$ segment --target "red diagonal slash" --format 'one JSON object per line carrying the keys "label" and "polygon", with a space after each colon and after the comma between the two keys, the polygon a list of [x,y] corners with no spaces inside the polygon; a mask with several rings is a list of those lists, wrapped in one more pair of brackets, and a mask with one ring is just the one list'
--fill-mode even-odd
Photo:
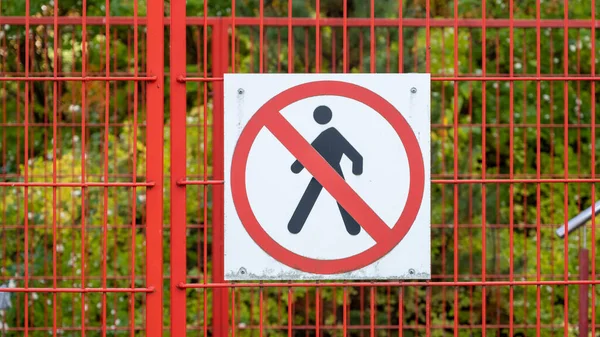
{"label": "red diagonal slash", "polygon": [[325,160],[299,133],[280,113],[274,113],[267,119],[266,126],[271,132],[312,175],[332,196],[359,224],[376,242],[380,242],[386,239],[389,234],[391,229],[385,223]]}

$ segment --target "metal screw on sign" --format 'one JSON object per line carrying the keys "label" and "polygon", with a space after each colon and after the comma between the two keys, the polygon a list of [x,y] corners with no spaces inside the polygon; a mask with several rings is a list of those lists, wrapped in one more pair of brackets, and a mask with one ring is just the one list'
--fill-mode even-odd
{"label": "metal screw on sign", "polygon": [[417,90],[416,87],[412,87],[411,89],[411,93],[415,94],[416,92],[417,94]]}
{"label": "metal screw on sign", "polygon": [[409,268],[409,273],[410,275],[414,275],[415,274],[415,270],[411,268],[410,270]]}
{"label": "metal screw on sign", "polygon": [[247,273],[246,269],[242,267],[243,268],[240,268],[239,272],[241,275],[245,275]]}
{"label": "metal screw on sign", "polygon": [[238,93],[239,95],[243,95],[245,91],[244,90],[243,88],[239,88],[238,91]]}

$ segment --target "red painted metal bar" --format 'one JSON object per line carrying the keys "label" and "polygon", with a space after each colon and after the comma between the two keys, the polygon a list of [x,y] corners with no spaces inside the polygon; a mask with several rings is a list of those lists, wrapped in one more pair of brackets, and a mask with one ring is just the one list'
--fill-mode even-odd
{"label": "red painted metal bar", "polygon": [[[133,185],[131,196],[131,202],[132,206],[131,215],[131,220],[130,267],[130,286],[134,288],[136,279],[136,251],[137,211],[137,189]],[[131,151],[133,152],[132,161],[132,173],[136,173],[138,164],[137,157],[138,126],[139,112],[139,82],[133,82],[133,130],[131,142]],[[138,0],[134,0],[133,10],[134,12],[133,33],[134,65],[134,76],[139,76],[139,41],[138,8]],[[131,337],[135,337],[135,294],[131,293],[129,299],[130,303],[129,307],[130,333]],[[129,49],[130,43],[129,38],[130,34],[128,34],[128,60],[130,54]],[[135,174],[132,174],[132,179],[135,183]],[[115,247],[118,245],[115,242]]]}
{"label": "red painted metal bar", "polygon": [[[590,28],[594,26],[600,28],[598,22],[590,19],[568,19],[568,26],[574,28]],[[457,22],[459,27],[482,28],[484,21],[480,18],[459,18]],[[511,20],[500,18],[486,18],[484,27],[491,28],[508,28]],[[426,18],[403,17],[403,27],[427,27],[427,22]],[[317,22],[316,18],[300,17],[295,17],[291,19],[292,26],[314,27]],[[455,20],[447,18],[429,18],[429,27],[453,27]],[[288,19],[284,17],[263,17],[263,25],[268,26],[288,26]],[[132,26],[134,17],[123,16],[110,16],[112,26]],[[236,16],[236,26],[259,26],[260,17],[244,17]],[[58,18],[58,25],[74,26],[82,24],[82,17],[70,16],[62,16]],[[561,19],[541,19],[541,28],[563,28],[565,20]],[[355,27],[371,27],[370,18],[347,18],[348,26]],[[3,16],[0,22],[11,25],[25,25],[25,16]],[[398,27],[398,19],[390,18],[376,18],[375,27]],[[513,28],[536,28],[536,19],[515,19]],[[325,18],[321,17],[318,22],[320,26],[340,26],[344,24],[342,18]],[[88,16],[85,23],[90,26],[104,26],[106,16]],[[30,25],[46,25],[53,24],[53,17],[30,17]],[[203,25],[204,21],[203,17],[188,16],[185,21],[187,25],[194,26]],[[208,17],[207,24],[211,26],[220,20],[226,20],[230,18]],[[148,25],[148,17],[139,17],[139,25]],[[172,21],[170,17],[165,17],[163,24],[170,25]]]}
{"label": "red painted metal bar", "polygon": [[147,0],[147,16],[148,20],[146,37],[147,43],[146,55],[147,73],[157,77],[157,80],[146,87],[146,117],[147,121],[146,134],[146,169],[147,179],[155,182],[155,186],[146,192],[146,284],[155,287],[156,291],[146,296],[146,310],[145,315],[146,335],[150,337],[160,337],[163,333],[163,206],[163,190],[164,112],[164,5],[162,0]]}
{"label": "red painted metal bar", "polygon": [[[295,41],[293,33],[292,20],[293,13],[292,6],[292,2],[288,0],[287,13],[287,55],[288,53],[287,62],[288,60],[287,67],[287,73],[293,73],[294,67],[294,54],[295,50],[294,47]],[[235,70],[232,66],[232,72],[235,72]],[[232,64],[234,64],[233,59],[232,60]],[[232,0],[233,3],[236,0]]]}
{"label": "red painted metal bar", "polygon": [[[441,270],[442,275],[447,273],[447,266],[446,261],[447,257],[446,244],[446,231],[442,231],[441,236],[441,259],[442,263]],[[446,108],[446,82],[441,82],[441,108],[444,112]],[[442,315],[446,316],[447,288],[441,289]],[[446,167],[446,154],[442,151],[441,158],[441,171],[446,175],[448,175]],[[441,72],[443,76],[446,71],[446,59],[443,51],[440,56]],[[441,201],[444,206],[446,203],[446,185],[442,185],[441,190]],[[446,216],[446,210],[443,208],[441,216],[441,225],[447,225]],[[442,129],[452,127],[447,124],[446,119],[440,116]],[[448,133],[443,132],[441,136],[441,143],[443,147],[446,143]],[[445,45],[445,39],[442,39],[441,46],[441,51],[446,50]],[[441,34],[445,35],[445,29],[441,27]]]}
{"label": "red painted metal bar", "polygon": [[97,81],[102,82],[125,81],[132,81],[153,82],[158,79],[154,76],[146,76],[148,77],[140,76],[111,76],[109,73],[105,76],[83,76],[79,77],[75,76],[60,76],[58,73],[53,76],[0,76],[0,82],[4,81],[15,82],[38,82],[43,81],[66,82],[90,82]]}
{"label": "red painted metal bar", "polygon": [[[453,131],[453,170],[454,180],[458,179],[458,170],[459,172],[458,159],[459,154],[458,147],[458,134],[459,116],[458,93],[460,83],[454,81],[453,86]],[[459,71],[458,48],[459,50],[458,38],[459,34],[458,27],[458,1],[454,1],[453,9],[454,15],[454,21],[453,36],[454,40],[453,49],[453,76],[459,75]],[[459,247],[458,249],[459,233],[458,226],[454,226],[453,231],[453,280],[458,282],[459,272]],[[453,187],[453,224],[459,224],[459,187],[456,183]],[[454,315],[454,324],[453,331],[454,337],[457,337],[459,333],[458,329],[459,321],[458,315]],[[459,302],[458,295],[458,288],[454,287],[453,292],[454,298],[453,307],[457,310]],[[426,39],[428,45],[430,40],[429,31]],[[429,67],[429,58],[427,58],[428,69]],[[429,7],[429,0],[426,5]]]}
{"label": "red painted metal bar", "polygon": [[[596,81],[600,80],[600,76],[582,74],[565,76],[545,74],[535,76],[529,75],[520,75],[516,74],[512,76],[507,74],[497,74],[494,76],[480,76],[464,74],[457,76],[432,76],[431,80],[435,82],[442,81],[471,81],[475,82],[480,81],[546,81]],[[92,82],[96,81],[101,82],[125,81],[142,82],[155,82],[157,78],[153,76],[83,76],[79,77],[75,76],[66,76],[68,73],[63,73],[65,76],[37,76],[15,76],[22,73],[20,72],[15,73],[15,75],[0,72],[4,76],[0,76],[0,82],[37,82],[41,81],[78,82]],[[214,82],[223,81],[223,77],[213,76],[209,77],[179,76],[176,81],[187,82]]]}
{"label": "red painted metal bar", "polygon": [[[178,288],[177,284],[186,280],[186,266],[187,262],[186,251],[187,243],[186,226],[186,186],[178,182],[186,177],[186,132],[182,132],[186,127],[186,83],[177,79],[186,76],[186,29],[184,20],[174,20],[170,27],[170,116],[170,161],[171,165],[170,180],[170,258],[171,262],[170,295],[170,336],[186,336],[187,319],[186,314],[186,291]],[[173,18],[182,18],[186,16],[186,6],[184,0],[175,0],[170,2],[170,12]]]}
{"label": "red painted metal bar", "polygon": [[0,187],[49,187],[53,188],[64,187],[66,188],[71,187],[87,187],[85,188],[94,187],[152,187],[158,184],[152,182],[140,183],[128,182],[46,182],[26,181],[20,182],[0,182]]}
{"label": "red painted metal bar", "polygon": [[[591,102],[591,165],[591,177],[595,179],[596,173],[596,101],[595,97],[596,89],[596,82],[591,82],[590,92],[592,97]],[[596,217],[592,215],[591,222],[591,275],[591,279],[595,280],[597,278],[596,271]],[[596,296],[597,287],[593,285],[591,287],[591,319],[590,323],[591,327],[591,335],[596,336]],[[596,55],[596,29],[591,29],[590,34],[591,46],[591,55]],[[596,23],[596,0],[591,0],[591,10],[592,28]],[[596,74],[596,61],[593,56],[590,60],[590,71],[592,77]],[[591,183],[591,199],[592,201],[596,200],[596,183]],[[592,202],[592,214],[596,214],[595,202]]]}
{"label": "red painted metal bar", "polygon": [[329,282],[325,283],[319,282],[280,282],[242,283],[210,283],[206,284],[192,283],[179,284],[178,287],[185,289],[201,289],[234,287],[239,288],[250,288],[263,287],[267,288],[278,287],[340,287],[348,286],[363,287],[386,287],[390,286],[395,287],[421,286],[436,287],[474,287],[487,286],[491,287],[514,286],[531,286],[544,285],[551,286],[555,285],[562,286],[587,284],[592,285],[600,284],[600,280],[586,280],[569,279],[565,280],[556,280],[528,281],[516,280],[512,281],[508,280],[498,281],[442,281],[438,282],[422,281],[413,281],[401,282],[397,281],[371,282]]}
{"label": "red painted metal bar", "polygon": [[[82,289],[86,283],[86,240],[84,239],[86,236],[86,195],[87,191],[84,184],[86,183],[86,165],[85,160],[81,160],[81,173],[80,178],[82,185],[80,190],[81,200],[81,227],[80,232],[81,244],[81,248],[80,252],[81,256],[81,275],[80,282]],[[81,55],[81,76],[85,78],[87,71],[87,0],[82,0],[82,39],[81,44],[82,48]],[[80,151],[82,155],[86,153],[87,149],[86,144],[86,133],[87,91],[86,82],[81,82],[81,132],[80,136],[81,140],[81,146]],[[81,298],[80,318],[81,322],[81,336],[85,337],[86,325],[85,319],[86,315],[86,299],[85,292],[81,291]]]}
{"label": "red painted metal bar", "polygon": [[[536,281],[541,281],[541,226],[541,183],[536,184]],[[536,83],[536,167],[536,179],[541,179],[541,91],[541,84],[538,80]],[[540,3],[536,2],[536,60],[537,64],[536,69],[536,75],[541,76],[541,12]],[[541,337],[541,287],[537,285],[536,290],[536,337]]]}
{"label": "red painted metal bar", "polygon": [[[481,277],[481,282],[487,282],[487,185],[483,184],[481,187]],[[485,180],[487,173],[487,94],[487,84],[482,82],[481,89],[481,179]],[[486,1],[482,1],[481,15],[482,19],[481,46],[481,64],[482,76],[485,77],[487,73],[487,31],[486,22],[487,18]],[[487,298],[488,290],[486,286],[482,286],[481,291],[481,333],[482,337],[487,337]]]}
{"label": "red painted metal bar", "polygon": [[[512,184],[516,183],[525,184],[548,184],[571,183],[595,183],[600,182],[600,178],[579,178],[575,177],[567,178],[533,178],[529,179],[525,178],[518,178],[516,174],[514,179],[497,179],[493,178],[481,179],[461,179],[457,177],[456,179],[432,179],[431,184]],[[202,180],[196,181],[187,180],[178,182],[178,185],[219,185],[223,184],[224,180],[204,181]],[[81,184],[73,183],[62,183],[58,186],[81,186]],[[9,186],[13,186],[10,184],[20,184],[18,183],[0,183]],[[131,183],[121,183],[125,186],[131,186]],[[140,185],[136,184],[135,186],[150,186],[148,185]],[[30,183],[30,186],[39,183]],[[112,183],[115,184],[122,184],[120,183]],[[95,183],[88,183],[92,185]]]}
{"label": "red painted metal bar", "polygon": [[[208,151],[206,150],[208,143],[208,136],[209,132],[208,127],[208,82],[203,82],[202,87],[203,121],[202,129],[202,143],[205,149],[202,153],[203,165],[202,164],[203,180],[208,180]],[[202,56],[203,68],[202,66],[203,77],[208,77],[208,6],[207,1],[204,1],[203,6],[202,35]],[[204,226],[202,236],[202,269],[203,273],[202,282],[207,285],[209,279],[208,264],[208,233],[209,227]],[[208,335],[208,293],[205,289],[202,293],[203,308],[202,312],[203,332],[205,336]],[[202,198],[203,202],[202,207],[202,224],[208,224],[208,189],[205,185],[202,189]]]}
{"label": "red painted metal bar", "polygon": [[[539,81],[589,81],[591,82],[600,80],[600,76],[580,75],[559,76],[543,75],[539,76],[521,75],[500,75],[483,77],[485,76],[478,76],[458,75],[456,76],[432,76],[430,80],[434,82],[459,81],[457,82],[463,81],[476,82],[480,81],[484,82],[497,81],[524,81],[528,82]],[[218,82],[223,81],[223,77],[181,77],[177,80],[184,82]]]}
{"label": "red painted metal bar", "polygon": [[375,51],[376,47],[375,18],[375,0],[370,0],[370,21],[369,25],[370,31],[370,35],[369,39],[370,45],[370,73],[376,73],[376,56]]}
{"label": "red painted metal bar", "polygon": [[447,179],[432,179],[430,183],[435,184],[501,184],[513,184],[517,183],[526,184],[557,184],[580,183],[595,183],[599,182],[599,178],[568,178],[563,176],[563,178],[551,179],[520,179],[516,178],[512,179]]}
{"label": "red painted metal bar", "polygon": [[[38,287],[34,288],[30,287],[25,288],[23,287],[15,287],[13,288],[3,288],[1,293],[154,293],[158,290],[154,287],[140,288],[112,288],[108,287],[104,288],[98,287],[100,288],[77,288],[55,287]],[[47,277],[51,280],[55,280],[55,277]]]}
{"label": "red painted metal bar", "polygon": [[[196,49],[196,64],[198,73],[206,67],[202,64],[203,46],[200,29],[199,29],[194,32],[194,46]],[[197,266],[198,270],[202,269],[204,261],[202,256],[203,250],[203,237],[199,233],[196,237],[196,252]],[[196,123],[186,123],[186,127],[193,127],[197,130],[203,130],[203,121],[199,119]],[[203,90],[197,90],[196,96],[198,107],[198,109],[202,108],[203,99]],[[206,210],[198,206],[197,215],[198,219],[203,219],[203,212]],[[205,157],[198,154],[196,160],[198,167],[202,167],[202,161]],[[205,188],[199,188],[197,194],[200,199],[204,198],[205,192]],[[198,310],[197,317],[198,321],[203,319],[203,315],[206,310]],[[203,233],[209,228],[209,225],[204,223],[199,225]],[[204,292],[197,294],[197,299],[201,301],[204,297]],[[200,143],[200,135],[198,135],[198,144],[204,145],[204,143]],[[188,228],[195,228],[193,227],[185,226]],[[194,275],[190,277],[195,277],[198,275]],[[201,176],[204,177],[205,173]],[[178,164],[180,163],[176,162],[174,163]]]}
{"label": "red painted metal bar", "polygon": [[[80,330],[80,327],[68,326],[62,326],[59,330],[67,332],[76,332]],[[468,330],[481,329],[481,325],[477,324],[473,325],[459,325],[460,329]],[[323,325],[327,330],[338,331],[343,330],[344,326],[340,325]],[[371,328],[369,326],[353,325],[349,325],[345,327],[354,330],[359,330],[363,331]],[[269,325],[269,326],[264,327],[270,331],[285,332],[285,327]],[[259,329],[258,327],[251,325],[247,325],[239,330],[252,334],[253,330]],[[426,330],[426,326],[422,324],[417,324],[413,325],[406,325],[407,329]],[[544,324],[541,328],[548,329],[553,329],[562,328],[562,325],[558,324]],[[530,329],[535,325],[529,324],[515,324],[515,328],[520,329]],[[430,329],[445,329],[452,328],[446,325],[440,324],[432,324]],[[25,329],[21,327],[8,327],[4,332],[20,332]],[[299,331],[306,330],[310,331],[315,327],[313,326],[298,325],[296,327]],[[490,325],[490,329],[505,329],[509,326],[506,324],[501,324],[497,325]],[[110,327],[110,331],[126,332],[128,328],[116,326],[118,327]],[[86,328],[88,332],[100,331],[102,328],[98,326],[90,326]],[[47,331],[47,327],[30,327],[29,331]],[[375,329],[379,331],[385,332],[391,326],[379,325]],[[140,326],[135,326],[135,332],[143,332],[144,328]],[[198,328],[190,326],[189,331],[198,331]]]}
{"label": "red painted metal bar", "polygon": [[[52,99],[53,97],[53,106],[52,110],[53,114],[52,139],[52,182],[56,184],[57,180],[56,176],[58,171],[57,162],[57,149],[58,137],[57,133],[58,129],[56,122],[58,119],[58,101],[59,89],[58,82],[53,82]],[[57,247],[56,240],[57,232],[56,228],[57,222],[57,186],[52,186],[52,222],[53,226],[52,237],[52,273],[53,277],[52,284],[53,288],[57,288],[57,262],[56,253]],[[59,0],[54,0],[53,45],[53,53],[58,56],[59,35],[58,18],[58,6]],[[53,314],[52,331],[53,336],[57,336],[57,328],[56,319],[57,321],[56,293],[52,293],[52,310]],[[53,57],[53,69],[55,78],[58,71],[60,57]],[[28,203],[29,196],[26,192],[26,199]],[[104,282],[101,287],[107,287]],[[25,144],[27,149],[28,143],[26,140]],[[105,248],[101,252],[105,254]],[[105,297],[106,292],[101,295]],[[27,110],[25,114],[30,114]],[[109,39],[106,38],[107,44]],[[106,275],[105,269],[103,274]],[[104,225],[107,222],[103,221]],[[103,261],[107,260],[104,257]],[[27,293],[25,297],[27,299]]]}
{"label": "red painted metal bar", "polygon": [[[26,82],[25,86],[24,141],[24,178],[26,186],[24,186],[24,249],[24,284],[25,290],[28,290],[29,284],[29,274],[30,270],[29,259],[29,216],[29,189],[27,185],[29,178],[29,153],[28,149],[29,143],[29,102],[30,104],[29,88],[30,84]],[[25,337],[29,336],[29,298],[26,291],[24,298],[24,325],[25,329],[24,333]],[[25,77],[29,77],[29,34],[25,34]],[[25,28],[27,32],[30,27],[30,0],[25,0],[26,14]],[[55,217],[55,213],[53,210],[53,226],[56,226]],[[53,28],[56,36],[56,24]],[[54,101],[56,104],[56,97],[53,97]],[[54,45],[54,51],[56,51],[56,45]],[[57,93],[55,89],[53,96]],[[53,334],[55,337],[55,332],[53,328]],[[53,66],[56,68],[56,61]],[[53,200],[55,203],[55,193]],[[56,174],[55,169],[52,173]],[[54,309],[54,317],[56,312]],[[54,41],[56,44],[56,37]],[[53,233],[55,233],[55,227]]]}
{"label": "red painted metal bar", "polygon": [[[224,186],[219,184],[212,185],[213,193],[212,219],[213,223],[212,242],[212,281],[216,283],[224,282]],[[212,137],[213,155],[213,178],[218,181],[224,179],[224,101],[223,83],[213,83],[213,133]],[[212,37],[213,47],[212,52],[213,72],[214,76],[222,76],[228,69],[228,26],[221,22],[213,27]],[[217,337],[225,337],[229,334],[228,329],[228,289],[215,289],[213,295],[213,335]],[[209,144],[204,144],[206,150]]]}
{"label": "red painted metal bar", "polygon": [[[514,282],[514,227],[515,223],[514,218],[514,154],[515,147],[514,134],[514,81],[509,81],[509,111],[508,111],[510,123],[509,134],[509,178],[511,182],[509,186],[509,280]],[[514,74],[514,47],[515,43],[514,32],[514,0],[510,0],[509,5],[509,40],[509,74],[512,78]],[[509,288],[509,335],[514,336],[514,286],[511,284]]]}
{"label": "red painted metal bar", "polygon": [[179,186],[192,185],[219,185],[224,183],[224,180],[179,180],[174,183]]}
{"label": "red painted metal bar", "polygon": [[[589,288],[589,284],[583,284],[579,286],[579,315],[578,319],[579,323],[579,331],[580,336],[588,336],[589,326],[588,314],[589,304],[589,294],[588,296]],[[589,280],[589,252],[586,248],[581,248],[579,254],[579,280]]]}
{"label": "red painted metal bar", "polygon": [[[568,183],[564,183],[563,188],[563,215],[565,227],[565,232],[563,249],[564,259],[563,277],[566,281],[569,276],[569,247],[568,240],[569,198],[569,187]],[[563,75],[566,76],[569,74],[569,6],[568,0],[564,0],[563,7],[563,61]],[[563,121],[564,125],[563,134],[563,148],[568,148],[569,144],[569,131],[567,127],[569,123],[569,84],[565,81],[563,84]],[[568,337],[569,331],[568,325],[569,319],[569,293],[568,288],[565,284],[563,294],[563,317],[565,324],[563,329],[564,337]],[[565,178],[569,175],[569,151],[565,151],[563,155],[563,170]]]}
{"label": "red painted metal bar", "polygon": [[[314,22],[315,32],[315,73],[320,73],[321,71],[321,25],[324,25],[321,21],[321,5],[320,0],[315,0],[315,18]],[[261,17],[261,24],[265,24],[264,23],[265,18]],[[308,58],[307,61],[308,63]]]}

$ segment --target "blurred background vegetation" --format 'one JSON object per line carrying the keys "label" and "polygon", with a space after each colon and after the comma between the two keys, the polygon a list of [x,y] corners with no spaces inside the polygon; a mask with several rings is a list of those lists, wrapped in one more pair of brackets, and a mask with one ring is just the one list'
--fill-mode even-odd
{"label": "blurred background vegetation", "polygon": [[[592,124],[599,122],[591,106],[598,92],[592,92],[591,81],[541,81],[538,95],[535,81],[436,81],[432,83],[432,178],[501,179],[534,179],[538,170],[545,179],[589,178],[599,167],[591,145],[600,146]],[[54,172],[58,182],[145,182],[146,132],[145,84],[128,81],[105,82],[49,81],[1,81],[0,174],[4,182],[52,182]],[[577,279],[579,248],[597,245],[590,226],[571,235],[566,246],[554,233],[558,226],[592,203],[593,183],[536,183],[447,184],[432,184],[432,281],[482,281],[483,259],[487,281],[535,280],[538,268],[543,280]],[[4,186],[0,188],[0,281],[6,285],[24,287],[24,249],[28,249],[29,287],[51,287],[55,254],[58,287],[80,287],[83,273],[86,287],[101,287],[105,254],[108,287],[145,286],[145,240],[145,188],[29,187]],[[372,36],[369,26],[348,28],[348,72],[412,72],[430,72],[433,77],[463,75],[535,75],[539,67],[541,74],[590,75],[599,55],[593,52],[590,28],[570,28],[566,37],[562,24],[566,7],[570,20],[591,20],[592,0],[540,1],[542,20],[559,24],[541,29],[539,65],[535,27],[488,28],[484,37],[479,23],[453,30],[454,1],[429,0],[431,18],[451,20],[448,27],[432,26],[428,42],[425,27],[404,26],[400,34],[399,26],[377,27]],[[374,314],[377,335],[398,335],[399,318],[403,323],[402,336],[479,336],[485,319],[487,336],[533,336],[539,315],[542,336],[564,335],[577,336],[578,286],[541,286],[541,303],[536,303],[536,286],[442,287],[409,286],[376,288]],[[31,24],[27,46],[24,25],[7,24],[4,18],[25,15],[25,1],[0,1],[0,66],[5,76],[24,76],[27,53],[31,76],[81,76],[83,62],[88,76],[144,75],[147,43],[152,43],[143,26],[119,25],[90,24],[86,26],[87,50],[82,58],[82,25]],[[315,289],[296,288],[289,297],[287,288],[237,289],[235,317],[229,319],[237,335],[259,336],[259,291],[264,297],[264,334],[287,335],[287,301],[293,301],[294,335],[314,336],[316,318],[321,324],[320,335],[342,335],[343,289],[324,288],[317,296]],[[79,337],[84,322],[87,336],[101,336],[102,306],[106,306],[107,335],[127,335],[133,319],[136,334],[143,335],[144,298],[142,294],[70,294],[56,294],[59,334]],[[212,175],[212,129],[213,102],[212,83],[187,83],[187,172],[191,179]],[[188,231],[187,250],[189,283],[211,278],[212,187],[188,186],[187,213]],[[315,26],[295,27],[290,42],[286,26],[264,28],[264,72],[315,72]],[[23,336],[25,302],[29,307],[30,336],[47,335],[52,326],[52,293],[11,294],[11,307],[0,310],[0,336]],[[187,65],[189,76],[213,73],[212,30],[199,23],[187,26]],[[235,30],[235,72],[259,72],[259,26],[239,26]],[[343,28],[320,25],[320,72],[343,72]],[[165,325],[169,323],[169,86],[165,86],[165,171],[164,216]],[[370,333],[370,288],[348,287],[349,334],[362,337]],[[204,323],[212,335],[212,292],[188,291],[188,335],[204,335]],[[30,16],[53,18],[57,1],[58,16],[82,17],[81,0],[30,0]],[[87,17],[133,17],[134,1],[87,0]],[[486,0],[487,20],[510,18],[509,0]],[[465,0],[458,2],[458,19],[481,19],[481,0]],[[515,1],[513,11],[516,22],[536,19],[535,0]],[[425,19],[427,0],[403,1],[403,19]],[[375,18],[398,19],[399,6],[397,1],[375,1]],[[341,18],[343,0],[320,0],[320,18]],[[209,17],[230,17],[232,12],[230,0],[210,0],[207,5]],[[348,0],[348,18],[370,18],[370,1]],[[259,17],[259,0],[237,0],[236,17]],[[287,1],[264,0],[264,16],[287,18]],[[292,3],[293,17],[316,17],[315,1],[299,0]],[[203,18],[203,1],[187,1],[187,16]],[[138,16],[146,16],[147,0],[138,0]],[[166,27],[165,72],[168,77],[168,31]],[[24,248],[24,221],[28,221],[28,245]],[[315,301],[320,301],[320,317],[315,317]],[[591,287],[590,298],[597,299],[597,288]],[[169,1],[165,2],[165,16],[169,16]],[[455,316],[459,329],[454,335]],[[595,303],[590,301],[589,318]],[[485,299],[486,315],[481,314]],[[293,64],[287,63],[291,51]]]}

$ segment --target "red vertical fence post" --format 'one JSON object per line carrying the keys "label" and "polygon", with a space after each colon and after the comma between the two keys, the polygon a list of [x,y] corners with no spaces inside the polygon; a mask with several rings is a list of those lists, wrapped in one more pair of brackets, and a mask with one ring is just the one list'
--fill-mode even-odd
{"label": "red vertical fence post", "polygon": [[[579,336],[588,336],[588,307],[589,309],[588,300],[588,294],[589,284],[581,284],[579,287]],[[579,280],[589,280],[589,251],[585,248],[581,248],[579,254]]]}
{"label": "red vertical fence post", "polygon": [[147,73],[151,76],[156,76],[156,80],[147,83],[146,107],[147,105],[146,150],[146,174],[149,181],[153,182],[154,186],[147,188],[146,207],[146,281],[148,287],[153,287],[154,291],[147,294],[146,303],[146,336],[151,337],[162,337],[163,321],[163,185],[164,109],[164,5],[162,0],[147,0]]}
{"label": "red vertical fence post", "polygon": [[[213,186],[212,250],[213,268],[212,279],[214,283],[224,283],[224,186],[220,183]],[[224,180],[224,141],[223,118],[224,114],[223,89],[223,81],[216,79],[213,83],[213,180]],[[227,26],[223,19],[218,19],[212,28],[212,78],[222,78],[228,67],[228,35]],[[228,333],[228,288],[216,287],[213,294],[213,337],[226,337]]]}
{"label": "red vertical fence post", "polygon": [[171,0],[170,7],[171,22],[170,29],[170,112],[171,116],[170,123],[170,136],[171,140],[170,151],[171,175],[170,188],[170,240],[171,272],[170,289],[171,303],[170,322],[171,336],[186,336],[186,290],[179,288],[179,284],[186,282],[186,185],[177,183],[186,179],[186,84],[182,79],[186,74],[186,9],[185,0]]}

